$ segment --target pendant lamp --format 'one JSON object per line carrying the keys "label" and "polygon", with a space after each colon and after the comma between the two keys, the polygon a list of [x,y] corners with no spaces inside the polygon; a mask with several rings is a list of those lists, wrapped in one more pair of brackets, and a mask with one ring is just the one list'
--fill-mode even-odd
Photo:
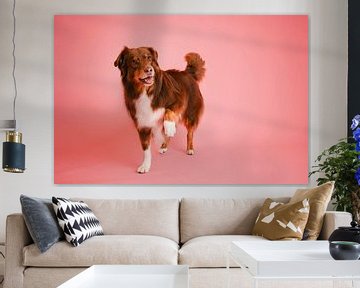
{"label": "pendant lamp", "polygon": [[6,120],[0,121],[0,130],[6,131],[6,138],[3,144],[2,167],[5,172],[16,173],[20,173],[24,172],[25,168],[25,146],[22,142],[22,133],[17,131],[16,120],[16,109],[17,89],[15,73],[16,64],[15,49],[16,21],[15,10],[16,4],[16,0],[13,0],[13,7],[12,11],[13,21],[13,32],[12,39],[13,49],[12,53],[13,59],[13,67],[12,74],[14,86],[13,113],[13,120]]}

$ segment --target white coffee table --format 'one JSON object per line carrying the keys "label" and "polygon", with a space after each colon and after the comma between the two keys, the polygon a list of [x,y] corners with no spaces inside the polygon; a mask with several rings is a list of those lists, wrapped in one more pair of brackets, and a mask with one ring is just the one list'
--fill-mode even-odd
{"label": "white coffee table", "polygon": [[189,288],[188,266],[182,265],[94,265],[57,287],[60,288],[113,288],[117,287],[126,288]]}
{"label": "white coffee table", "polygon": [[329,252],[329,245],[328,241],[271,241],[257,242],[237,241],[232,242],[229,255],[240,267],[247,271],[253,280],[252,282],[254,287],[258,286],[260,280],[290,280],[288,279],[305,280],[348,280],[352,281],[351,287],[360,287],[360,260],[333,260]]}

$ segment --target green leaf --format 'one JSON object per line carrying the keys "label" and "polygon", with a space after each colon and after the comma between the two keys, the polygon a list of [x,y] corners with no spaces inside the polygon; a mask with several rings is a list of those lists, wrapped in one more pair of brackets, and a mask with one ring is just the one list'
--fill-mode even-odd
{"label": "green leaf", "polygon": [[[357,158],[360,153],[355,150],[356,144],[352,142],[348,142],[349,139],[341,139],[339,142],[324,150],[315,160],[316,165],[314,165],[309,173],[309,177],[314,176],[318,176],[316,182],[320,185],[329,181],[335,181],[334,191],[332,197],[335,209],[339,211],[347,211],[351,212],[352,208],[352,204],[351,193],[354,191],[360,191],[359,186],[354,176],[356,171],[360,166],[360,160]],[[350,139],[354,140],[351,136]]]}

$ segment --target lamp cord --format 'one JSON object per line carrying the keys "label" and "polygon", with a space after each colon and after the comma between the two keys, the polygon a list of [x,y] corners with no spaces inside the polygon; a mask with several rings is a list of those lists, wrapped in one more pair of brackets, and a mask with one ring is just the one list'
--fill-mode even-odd
{"label": "lamp cord", "polygon": [[12,52],[13,60],[13,65],[12,74],[14,86],[14,91],[15,91],[13,103],[13,118],[15,122],[15,131],[16,129],[16,109],[17,89],[17,84],[15,75],[16,63],[15,49],[16,49],[15,39],[16,31],[16,17],[15,12],[16,4],[16,0],[13,0],[13,7],[12,11],[13,21],[13,31],[12,40],[13,48]]}
{"label": "lamp cord", "polygon": [[[0,251],[0,255],[5,259],[5,255]],[[0,280],[0,284],[2,284],[4,282],[4,278],[1,279],[0,277],[1,282]]]}

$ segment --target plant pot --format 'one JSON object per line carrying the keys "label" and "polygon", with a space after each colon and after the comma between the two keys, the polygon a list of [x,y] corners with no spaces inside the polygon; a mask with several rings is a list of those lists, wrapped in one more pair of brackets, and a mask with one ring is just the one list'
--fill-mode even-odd
{"label": "plant pot", "polygon": [[353,221],[349,224],[352,225],[348,227],[346,226],[340,227],[337,229],[333,231],[329,238],[329,242],[334,241],[343,241],[356,242],[360,244],[360,226],[354,221]]}

